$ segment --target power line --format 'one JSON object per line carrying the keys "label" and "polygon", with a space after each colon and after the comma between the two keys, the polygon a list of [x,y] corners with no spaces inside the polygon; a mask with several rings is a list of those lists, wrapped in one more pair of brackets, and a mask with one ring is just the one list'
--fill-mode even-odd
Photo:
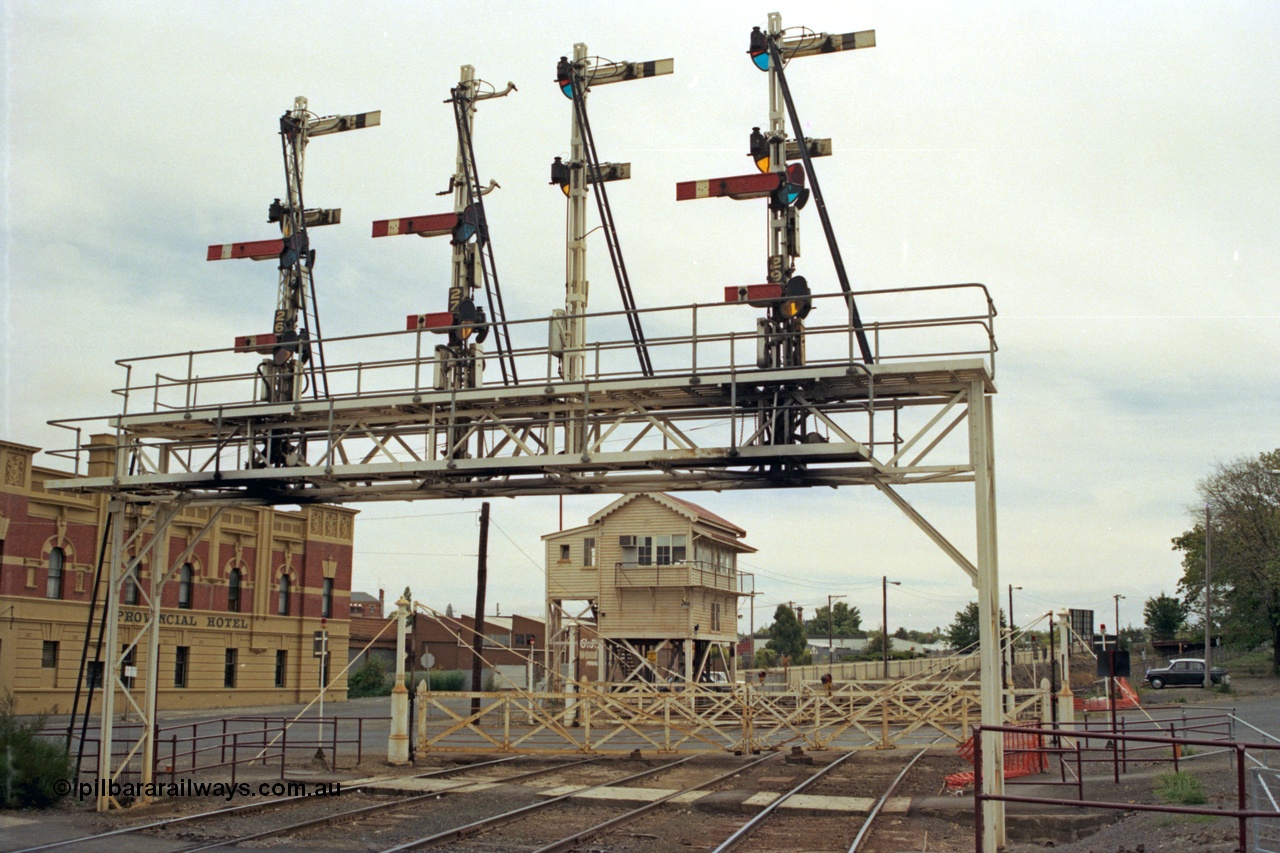
{"label": "power line", "polygon": [[421,518],[467,515],[478,515],[478,510],[463,511],[442,513],[429,513],[375,517],[361,517],[360,521],[361,525],[373,521],[398,520],[398,519]]}

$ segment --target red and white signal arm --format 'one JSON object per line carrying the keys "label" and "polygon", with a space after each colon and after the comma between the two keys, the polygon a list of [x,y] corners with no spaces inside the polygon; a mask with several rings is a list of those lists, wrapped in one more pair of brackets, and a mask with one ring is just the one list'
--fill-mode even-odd
{"label": "red and white signal arm", "polygon": [[235,350],[239,352],[255,352],[261,354],[271,354],[278,340],[277,335],[270,333],[254,335],[240,336],[235,337]]}
{"label": "red and white signal arm", "polygon": [[279,239],[255,241],[212,245],[207,248],[207,261],[211,261],[227,259],[238,259],[265,260],[279,258],[284,248],[283,240]]}
{"label": "red and white signal arm", "polygon": [[783,287],[779,284],[759,284],[755,285],[735,286],[725,286],[724,291],[724,303],[744,303],[756,307],[768,307],[774,303],[783,296]]}
{"label": "red and white signal arm", "polygon": [[436,312],[423,314],[413,314],[407,316],[406,329],[410,331],[424,330],[441,331],[455,325],[453,313],[449,312]]}

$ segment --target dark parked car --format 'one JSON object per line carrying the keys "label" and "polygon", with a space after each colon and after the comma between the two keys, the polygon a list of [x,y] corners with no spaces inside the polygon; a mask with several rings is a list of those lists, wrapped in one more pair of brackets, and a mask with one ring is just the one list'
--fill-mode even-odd
{"label": "dark parked car", "polygon": [[[1147,670],[1144,678],[1153,688],[1160,689],[1166,686],[1202,686],[1204,681],[1205,662],[1201,659],[1178,659],[1170,662],[1168,666]],[[1223,669],[1214,666],[1209,673],[1213,684],[1230,684],[1230,675]]]}

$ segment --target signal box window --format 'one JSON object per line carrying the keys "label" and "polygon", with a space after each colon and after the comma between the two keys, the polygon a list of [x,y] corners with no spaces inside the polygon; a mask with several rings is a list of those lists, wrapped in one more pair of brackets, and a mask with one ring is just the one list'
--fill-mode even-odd
{"label": "signal box window", "polygon": [[596,542],[595,538],[588,537],[583,539],[583,566],[595,566],[595,550]]}
{"label": "signal box window", "polygon": [[561,544],[559,547],[559,560],[563,562],[570,560],[570,546],[567,544]]}

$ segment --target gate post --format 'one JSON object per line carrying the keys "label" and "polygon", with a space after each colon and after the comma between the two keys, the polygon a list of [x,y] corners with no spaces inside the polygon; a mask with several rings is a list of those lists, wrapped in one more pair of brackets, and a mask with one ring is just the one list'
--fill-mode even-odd
{"label": "gate post", "polygon": [[396,680],[392,690],[391,701],[391,729],[388,739],[388,763],[394,765],[403,765],[409,763],[409,694],[404,682],[405,676],[406,628],[409,605],[408,596],[410,591],[406,588],[405,592],[397,601],[397,637]]}

